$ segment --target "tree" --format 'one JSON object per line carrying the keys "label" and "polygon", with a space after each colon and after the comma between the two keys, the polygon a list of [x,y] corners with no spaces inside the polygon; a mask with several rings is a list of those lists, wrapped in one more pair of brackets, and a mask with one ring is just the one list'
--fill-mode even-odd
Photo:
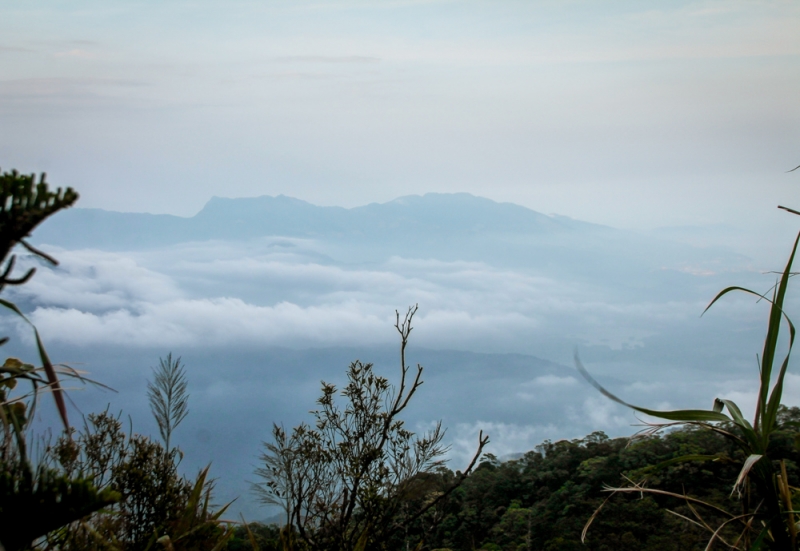
{"label": "tree", "polygon": [[[37,330],[32,325],[41,364],[40,368],[9,357],[0,368],[0,547],[10,551],[27,548],[33,541],[49,532],[114,502],[117,496],[112,492],[100,491],[88,481],[70,477],[45,465],[32,466],[27,451],[27,432],[34,414],[38,393],[44,389],[50,390],[64,426],[69,427],[62,388],[59,383],[59,375],[81,378],[78,373],[66,367],[54,366],[48,357]],[[38,183],[34,175],[26,176],[12,170],[0,176],[0,290],[9,285],[23,285],[34,275],[35,268],[31,268],[21,277],[13,277],[16,256],[10,253],[19,244],[35,256],[56,265],[56,260],[29,244],[27,240],[31,231],[52,214],[73,204],[79,196],[72,188],[50,190],[42,173]],[[0,298],[0,305],[30,323],[16,305]],[[20,392],[19,382],[29,391]],[[9,340],[5,337],[0,339],[0,346]]]}
{"label": "tree", "polygon": [[317,410],[311,412],[315,419],[314,425],[301,424],[289,433],[276,424],[273,428],[273,442],[265,443],[265,453],[260,457],[264,465],[255,471],[262,482],[254,486],[263,503],[280,505],[286,513],[285,535],[295,535],[311,550],[339,551],[381,549],[392,536],[411,524],[455,489],[471,471],[488,440],[481,432],[476,453],[467,469],[445,490],[412,513],[400,514],[407,497],[415,493],[420,474],[434,472],[443,465],[447,449],[442,443],[444,432],[439,422],[429,433],[419,436],[406,429],[400,416],[422,383],[422,366],[418,365],[412,380],[405,362],[405,352],[417,306],[408,309],[402,323],[397,311],[395,327],[401,338],[400,356],[401,373],[399,386],[393,387],[386,378],[375,374],[372,365],[356,361],[350,364],[347,374],[348,383],[340,394],[348,401],[343,409],[336,404],[337,387],[323,381]]}
{"label": "tree", "polygon": [[[46,175],[42,173],[37,185],[35,175],[21,175],[15,169],[10,172],[0,174],[0,266],[3,266],[0,278],[0,291],[8,285],[22,285],[31,279],[37,269],[31,268],[21,277],[12,277],[17,255],[8,256],[17,245],[21,245],[31,253],[53,265],[59,264],[54,258],[30,245],[27,240],[32,230],[51,215],[74,204],[80,196],[71,188],[51,190],[45,181]],[[68,427],[67,412],[56,370],[49,359],[36,328],[32,324],[42,367],[63,423]],[[6,300],[0,300],[0,305],[14,312],[29,324],[31,323],[14,304]],[[8,341],[8,337],[2,337],[0,341],[0,346]]]}

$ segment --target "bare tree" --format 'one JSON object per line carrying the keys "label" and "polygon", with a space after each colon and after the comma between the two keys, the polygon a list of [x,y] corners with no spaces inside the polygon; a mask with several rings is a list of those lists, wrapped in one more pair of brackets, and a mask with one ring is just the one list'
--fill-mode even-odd
{"label": "bare tree", "polygon": [[262,482],[254,486],[263,502],[282,506],[286,514],[287,533],[295,533],[311,550],[327,550],[380,549],[396,533],[413,523],[461,484],[474,466],[488,441],[481,431],[477,451],[469,465],[444,492],[439,491],[415,512],[399,514],[408,494],[414,490],[412,482],[419,474],[434,472],[444,465],[447,448],[442,443],[444,432],[439,422],[429,433],[418,436],[406,429],[400,416],[421,384],[422,366],[418,366],[412,378],[405,362],[405,352],[412,327],[411,322],[417,306],[408,309],[402,322],[396,312],[396,328],[401,338],[401,378],[396,388],[386,378],[375,374],[372,365],[356,361],[349,366],[347,384],[340,394],[348,401],[343,409],[336,404],[337,387],[323,382],[317,410],[311,412],[315,418],[314,427],[304,423],[287,433],[282,426],[273,426],[273,442],[266,443],[261,459],[264,465],[255,471]]}

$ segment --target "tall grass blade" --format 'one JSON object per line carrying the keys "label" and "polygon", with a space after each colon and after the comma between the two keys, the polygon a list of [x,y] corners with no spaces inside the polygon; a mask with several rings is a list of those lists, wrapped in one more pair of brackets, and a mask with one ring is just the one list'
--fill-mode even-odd
{"label": "tall grass blade", "polygon": [[242,520],[242,524],[246,532],[253,551],[260,551],[260,546],[259,546],[255,536],[244,518],[243,514],[240,514]]}
{"label": "tall grass blade", "polygon": [[[773,426],[781,396],[773,392],[768,407],[767,398],[782,317],[784,317],[783,305],[788,284],[791,274],[791,269],[800,239],[800,233],[798,233],[788,261],[778,284],[775,289],[770,311],[768,328],[762,355],[761,382],[759,401],[763,406],[761,424],[762,436],[771,432]],[[783,376],[788,362],[788,355],[779,375],[780,390],[782,391]],[[790,321],[790,352],[795,333],[793,326]]]}
{"label": "tall grass blade", "polygon": [[365,551],[366,549],[369,538],[369,531],[370,529],[368,525],[363,531],[360,535],[353,550],[356,551]]}
{"label": "tall grass blade", "polygon": [[729,549],[735,549],[736,547],[730,544],[723,539],[720,535],[722,531],[729,523],[746,518],[750,517],[752,514],[744,514],[737,517],[727,520],[720,524],[718,528],[714,531],[704,551],[710,551],[713,547],[714,541],[718,539],[726,545]]}
{"label": "tall grass blade", "polygon": [[750,423],[744,417],[741,411],[733,401],[726,399],[720,399],[718,398],[714,400],[724,405],[728,410],[733,418],[735,423],[740,427],[741,432],[751,449],[761,449],[761,441],[758,434]]}
{"label": "tall grass blade", "polygon": [[769,533],[769,526],[768,524],[764,526],[754,542],[753,543],[748,551],[760,551],[764,541]]}
{"label": "tall grass blade", "polygon": [[727,408],[735,422],[741,427],[748,430],[752,431],[753,429],[752,425],[746,420],[741,412],[740,408],[732,401],[727,399],[721,399],[717,398],[714,402],[719,402]]}
{"label": "tall grass blade", "polygon": [[58,377],[54,368],[45,349],[37,329],[33,324],[19,309],[16,305],[4,299],[0,299],[0,305],[14,312],[33,328],[38,351],[44,369],[47,377],[48,383],[53,392],[53,396],[60,416],[65,428],[69,431],[69,423],[62,389]]}
{"label": "tall grass blade", "polygon": [[685,410],[663,411],[653,410],[633,405],[622,400],[607,390],[594,379],[588,372],[583,365],[576,350],[574,358],[576,367],[583,377],[602,394],[613,401],[639,412],[654,417],[672,421],[687,422],[729,422],[733,420],[723,413],[712,410]]}

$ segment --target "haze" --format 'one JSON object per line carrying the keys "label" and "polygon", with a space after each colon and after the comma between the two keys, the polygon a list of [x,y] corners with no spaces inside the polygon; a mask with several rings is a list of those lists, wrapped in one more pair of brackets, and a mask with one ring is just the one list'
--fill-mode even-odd
{"label": "haze", "polygon": [[[143,432],[154,431],[143,392],[151,367],[170,351],[188,364],[191,414],[176,434],[188,470],[214,461],[221,501],[242,495],[236,506],[251,519],[267,516],[250,497],[246,483],[273,422],[294,425],[313,407],[321,379],[339,383],[350,360],[374,361],[389,377],[397,371],[394,310],[420,303],[409,359],[426,365],[425,384],[407,421],[417,430],[443,419],[457,469],[482,429],[489,431],[496,456],[527,451],[544,439],[575,438],[596,430],[629,435],[638,419],[585,384],[571,367],[576,346],[594,375],[625,398],[659,407],[709,407],[715,395],[734,398],[749,410],[765,310],[744,297],[731,297],[700,318],[702,310],[721,287],[742,284],[766,292],[785,262],[799,219],[774,207],[800,207],[800,172],[786,173],[800,163],[800,7],[792,2],[539,2],[92,2],[7,4],[0,8],[0,168],[46,173],[54,186],[72,186],[82,193],[78,208],[56,215],[35,232],[33,241],[61,261],[59,268],[42,267],[30,283],[7,293],[38,326],[54,359],[85,368],[119,394],[91,389],[71,394],[80,412],[122,408]],[[5,352],[34,360],[30,328],[4,316],[2,334],[14,335]],[[787,379],[786,403],[800,404],[800,379],[793,364]],[[786,303],[796,312],[796,292]]]}
{"label": "haze", "polygon": [[235,197],[285,194],[323,205],[354,206],[428,192],[465,192],[618,227],[773,221],[775,204],[794,201],[796,181],[783,174],[799,163],[800,7],[792,2],[474,2],[430,1],[360,2],[81,2],[5,3],[0,12],[0,164],[26,171],[48,171],[59,185],[71,185],[82,192],[81,206],[193,216],[212,195]]}

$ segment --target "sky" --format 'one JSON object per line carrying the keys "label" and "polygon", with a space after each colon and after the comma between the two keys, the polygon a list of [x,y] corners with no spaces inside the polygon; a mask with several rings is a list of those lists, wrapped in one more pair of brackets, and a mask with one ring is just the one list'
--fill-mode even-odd
{"label": "sky", "polygon": [[198,2],[64,2],[4,3],[0,13],[0,168],[49,173],[52,184],[73,186],[82,194],[81,207],[192,216],[213,196],[238,197],[285,194],[321,205],[355,206],[411,194],[464,191],[537,210],[625,228],[710,224],[771,226],[778,203],[796,204],[798,180],[784,172],[800,164],[800,7],[796,2],[694,1],[678,2],[452,1]]}

